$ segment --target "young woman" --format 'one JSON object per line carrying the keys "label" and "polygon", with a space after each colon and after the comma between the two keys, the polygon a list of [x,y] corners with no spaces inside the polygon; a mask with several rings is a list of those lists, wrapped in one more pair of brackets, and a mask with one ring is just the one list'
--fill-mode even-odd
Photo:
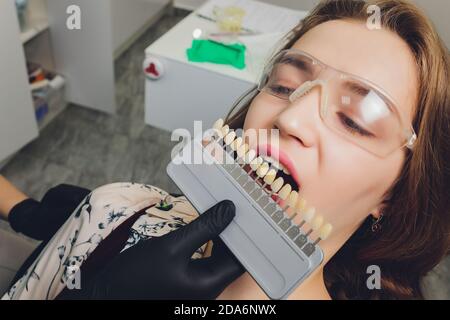
{"label": "young woman", "polygon": [[[237,104],[227,121],[233,129],[279,129],[280,163],[289,169],[300,195],[334,226],[332,236],[321,244],[325,257],[323,264],[291,294],[290,299],[409,299],[422,298],[420,280],[442,260],[449,248],[450,212],[450,170],[447,162],[450,158],[450,93],[449,88],[450,66],[448,52],[429,21],[414,5],[402,0],[336,0],[322,2],[286,37],[284,45],[268,65],[260,84]],[[242,299],[265,298],[264,294],[247,272],[220,293],[219,299]],[[367,267],[377,265],[381,272],[381,290],[370,290],[367,286]],[[367,26],[369,5],[377,5],[381,11],[381,27],[373,29]],[[172,222],[164,225],[165,233],[175,229],[173,207],[164,213],[153,211],[152,215]],[[69,220],[51,242],[68,241],[71,221]],[[186,207],[180,211],[186,215],[195,215],[193,208]],[[48,255],[58,247],[53,243],[41,256]],[[181,197],[173,201],[187,205],[186,199]],[[83,253],[83,261],[92,251],[92,247]],[[97,202],[106,204],[98,191]],[[152,220],[150,224],[154,227],[163,220]],[[133,225],[132,231],[138,235],[138,225]],[[80,231],[87,224],[79,223]],[[52,298],[63,289],[58,288]],[[34,269],[43,267],[35,263]]]}
{"label": "young woman", "polygon": [[[446,254],[449,248],[450,190],[449,167],[447,162],[450,157],[449,124],[450,115],[449,60],[448,52],[426,17],[408,1],[325,1],[320,4],[287,36],[284,53],[278,56],[267,77],[229,120],[231,127],[280,129],[280,148],[291,161],[302,196],[314,205],[335,227],[333,234],[322,246],[325,252],[324,268],[312,275],[292,297],[297,298],[421,298],[420,281]],[[223,293],[223,297],[246,297],[252,280],[244,275]],[[381,290],[367,290],[367,267],[371,265],[378,265],[381,271]],[[307,80],[323,79],[328,82],[328,86],[315,85],[307,93],[291,102],[288,97]],[[381,10],[381,29],[369,29],[366,24],[369,5],[377,5]],[[377,105],[379,109],[367,112],[366,103]],[[328,105],[324,106],[324,90],[328,91]],[[389,114],[379,110],[388,107]]]}

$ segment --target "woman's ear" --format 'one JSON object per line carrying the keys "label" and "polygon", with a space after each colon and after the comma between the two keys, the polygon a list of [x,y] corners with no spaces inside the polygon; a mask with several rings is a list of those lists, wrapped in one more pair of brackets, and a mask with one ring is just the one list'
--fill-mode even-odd
{"label": "woman's ear", "polygon": [[381,204],[375,208],[374,209],[370,211],[370,215],[375,219],[380,219],[380,218],[383,214],[385,207],[383,204]]}

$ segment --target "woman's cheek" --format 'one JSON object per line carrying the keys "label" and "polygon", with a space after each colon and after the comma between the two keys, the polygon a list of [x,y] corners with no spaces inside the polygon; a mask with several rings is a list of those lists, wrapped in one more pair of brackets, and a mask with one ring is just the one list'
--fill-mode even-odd
{"label": "woman's cheek", "polygon": [[260,93],[253,100],[250,106],[245,119],[244,126],[244,130],[251,128],[255,129],[262,128],[272,128],[274,122],[278,114],[284,107],[279,103],[275,103],[271,97],[268,97]]}
{"label": "woman's cheek", "polygon": [[392,186],[399,174],[402,165],[400,160],[392,161],[384,159],[379,159],[366,153],[352,153],[352,157],[346,159],[342,158],[335,164],[339,164],[341,175],[338,174],[334,177],[338,184],[336,190],[340,190],[341,206],[348,208],[349,214],[355,218],[364,218],[383,201],[384,195]]}
{"label": "woman's cheek", "polygon": [[313,189],[308,190],[308,197],[315,202],[329,221],[335,225],[338,229],[357,224],[367,216],[369,212],[378,202],[381,195],[380,181],[383,180],[380,170],[376,167],[376,163],[366,156],[363,152],[344,142],[333,141],[333,137],[329,137],[330,144],[325,143],[322,160],[318,171],[320,178],[318,182]]}

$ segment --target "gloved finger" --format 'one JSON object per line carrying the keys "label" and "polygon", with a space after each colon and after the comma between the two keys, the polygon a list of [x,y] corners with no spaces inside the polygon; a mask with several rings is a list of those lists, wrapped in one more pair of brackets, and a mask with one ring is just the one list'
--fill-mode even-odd
{"label": "gloved finger", "polygon": [[216,237],[225,229],[235,216],[235,208],[234,203],[228,200],[224,200],[212,207],[202,214],[192,222],[185,226],[177,230],[170,233],[165,237],[166,241],[170,242],[173,250],[171,250],[174,255],[187,262],[189,262],[192,255],[197,249],[210,240]]}
{"label": "gloved finger", "polygon": [[229,256],[220,262],[211,257],[200,259],[191,260],[188,267],[188,272],[193,288],[197,288],[199,292],[203,292],[203,294],[209,295],[202,298],[212,299],[216,298],[224,289],[240,276],[242,275],[245,270],[234,256]]}
{"label": "gloved finger", "polygon": [[228,252],[232,253],[230,251],[221,238],[219,236],[212,239],[213,243],[211,254],[213,256],[219,256],[227,252]]}
{"label": "gloved finger", "polygon": [[213,239],[213,245],[210,260],[214,269],[214,265],[220,266],[224,266],[228,269],[230,273],[230,277],[236,277],[244,273],[246,270],[235,256],[222,240],[220,237]]}
{"label": "gloved finger", "polygon": [[220,237],[216,237],[213,241],[213,245],[211,254],[211,258],[219,264],[222,263],[226,263],[230,260],[235,260],[240,266],[240,263],[231,251],[222,240]]}

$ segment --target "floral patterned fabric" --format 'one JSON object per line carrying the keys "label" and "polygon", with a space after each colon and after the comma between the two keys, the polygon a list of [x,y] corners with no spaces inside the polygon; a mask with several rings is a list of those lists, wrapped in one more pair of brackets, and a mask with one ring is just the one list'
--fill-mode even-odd
{"label": "floral patterned fabric", "polygon": [[[67,221],[54,236],[27,271],[10,289],[1,299],[7,300],[12,299],[54,299],[65,287],[78,271],[81,266],[98,246],[115,228],[138,212],[147,208],[146,213],[138,218],[131,228],[128,240],[122,251],[126,250],[140,241],[161,236],[191,222],[199,215],[184,196],[178,197],[172,197],[166,192],[156,187],[147,185],[130,183],[115,183],[100,187],[91,192],[78,206]],[[210,241],[195,252],[192,258],[200,258],[205,256],[211,245]]]}

